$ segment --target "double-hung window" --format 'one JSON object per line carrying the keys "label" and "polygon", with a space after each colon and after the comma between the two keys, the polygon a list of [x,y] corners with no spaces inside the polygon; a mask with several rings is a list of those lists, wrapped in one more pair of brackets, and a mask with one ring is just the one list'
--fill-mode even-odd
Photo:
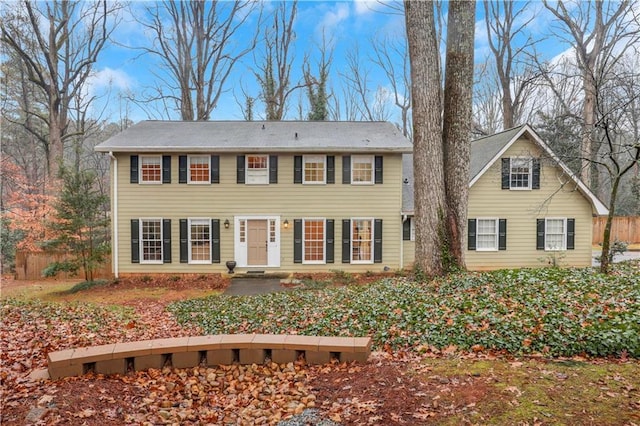
{"label": "double-hung window", "polygon": [[545,250],[552,251],[566,250],[567,233],[566,218],[547,218],[545,221]]}
{"label": "double-hung window", "polygon": [[188,174],[189,178],[188,182],[192,184],[208,184],[210,181],[210,156],[204,155],[190,155],[188,158]]}
{"label": "double-hung window", "polygon": [[140,233],[141,263],[163,263],[163,250],[162,219],[141,219]]}
{"label": "double-hung window", "polygon": [[303,237],[304,241],[303,246],[303,263],[325,263],[325,219],[303,219]]}
{"label": "double-hung window", "polygon": [[269,184],[269,155],[246,155],[246,184]]}
{"label": "double-hung window", "polygon": [[369,155],[353,155],[351,158],[351,182],[354,184],[374,184],[374,157]]}
{"label": "double-hung window", "polygon": [[498,250],[498,219],[477,219],[476,226],[476,251],[493,251]]}
{"label": "double-hung window", "polygon": [[159,184],[162,183],[162,156],[140,156],[140,182],[143,183]]}
{"label": "double-hung window", "polygon": [[211,263],[211,221],[208,219],[189,219],[189,263]]}
{"label": "double-hung window", "polygon": [[318,155],[305,155],[303,158],[303,165],[304,169],[303,176],[303,183],[308,184],[322,184],[326,183],[326,156]]}
{"label": "double-hung window", "polygon": [[532,158],[512,157],[510,163],[510,189],[531,189],[532,175]]}
{"label": "double-hung window", "polygon": [[373,245],[374,241],[373,228],[373,219],[365,219],[357,218],[351,220],[351,263],[373,263]]}

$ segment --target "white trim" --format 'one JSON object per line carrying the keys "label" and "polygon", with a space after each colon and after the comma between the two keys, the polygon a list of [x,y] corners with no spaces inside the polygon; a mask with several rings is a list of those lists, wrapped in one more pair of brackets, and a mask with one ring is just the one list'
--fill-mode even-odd
{"label": "white trim", "polygon": [[[350,261],[351,264],[374,264],[374,257],[375,233],[375,219],[371,217],[351,217],[350,220],[350,245],[349,249]],[[353,228],[355,220],[364,221],[370,221],[371,236],[370,243],[370,260],[353,260]]]}
{"label": "white trim", "polygon": [[[314,154],[316,155],[303,155],[302,164],[302,183],[308,185],[321,185],[326,184],[327,164],[326,155]],[[323,174],[322,181],[306,181],[306,171],[305,167],[307,159],[317,158],[321,159],[323,166]]]}
{"label": "white trim", "polygon": [[[139,264],[164,264],[164,237],[163,233],[164,229],[163,222],[163,218],[157,217],[143,217],[139,218],[138,217],[139,223]],[[144,260],[143,227],[143,221],[158,221],[160,224],[160,249],[161,253],[160,260]]]}
{"label": "white trim", "polygon": [[118,221],[118,164],[117,157],[111,152],[108,153],[112,160],[113,174],[113,201],[112,206],[113,210],[112,217],[112,236],[113,240],[112,255],[112,269],[115,278],[119,278],[119,268],[118,264],[119,260],[119,241],[118,234],[119,230]]}
{"label": "white trim", "polygon": [[[188,264],[212,264],[212,227],[211,218],[195,217],[197,218],[187,218],[187,233],[188,255]],[[209,227],[209,260],[193,260],[192,255],[192,245],[191,226],[194,221],[203,222]]]}
{"label": "white trim", "polygon": [[[567,224],[567,217],[544,217],[545,223],[544,246],[544,251],[552,252],[556,252],[563,251],[567,250],[567,237],[568,233]],[[563,220],[563,225],[562,244],[560,248],[548,248],[547,239],[549,233],[547,229],[547,225],[549,220]]]}
{"label": "white trim", "polygon": [[[478,217],[480,218],[475,218],[476,222],[476,242],[475,247],[476,245],[475,251],[488,252],[495,252],[499,251],[499,218],[489,217]],[[494,248],[478,248],[479,224],[479,220],[486,221],[494,221],[495,231]],[[488,234],[482,234],[485,235],[490,235]]]}
{"label": "white trim", "polygon": [[[312,217],[308,218],[302,218],[302,264],[326,264],[326,241],[327,237],[326,232],[326,218]],[[322,261],[309,261],[305,260],[305,244],[306,240],[305,235],[305,228],[306,221],[317,221],[322,222],[323,231],[322,248]]]}
{"label": "white trim", "polygon": [[[234,217],[234,259],[237,263],[237,267],[248,267],[252,268],[259,267],[280,267],[281,233],[281,217],[274,215],[239,215]],[[270,237],[270,221],[275,221],[275,241],[271,242],[268,238],[267,255],[268,265],[248,265],[248,257],[247,253],[248,247],[248,237],[246,234],[247,231],[245,223],[245,243],[240,243],[240,221],[245,221],[252,220],[265,220],[267,223],[267,236]]]}
{"label": "white trim", "polygon": [[[351,160],[350,169],[350,181],[352,185],[375,185],[375,155],[351,155],[350,162]],[[354,181],[354,165],[355,159],[364,159],[368,159],[371,166],[371,181]]]}
{"label": "white trim", "polygon": [[[163,183],[163,162],[162,155],[139,155],[138,174],[139,178],[138,179],[139,184],[144,185],[158,185]],[[147,181],[143,180],[143,159],[149,159],[153,158],[154,159],[159,159],[160,173],[159,180],[155,181]]]}
{"label": "white trim", "polygon": [[576,184],[585,197],[590,201],[597,214],[601,216],[607,215],[609,210],[591,191],[553,152],[549,147],[527,123],[522,128],[482,169],[469,183],[469,187],[472,187],[497,160],[502,157],[505,152],[526,132],[530,134],[534,140],[561,168]]}
{"label": "white trim", "polygon": [[[207,185],[211,183],[211,155],[197,154],[195,155],[187,155],[187,184],[198,185]],[[207,169],[207,179],[204,181],[191,181],[191,158],[205,158],[208,166]]]}

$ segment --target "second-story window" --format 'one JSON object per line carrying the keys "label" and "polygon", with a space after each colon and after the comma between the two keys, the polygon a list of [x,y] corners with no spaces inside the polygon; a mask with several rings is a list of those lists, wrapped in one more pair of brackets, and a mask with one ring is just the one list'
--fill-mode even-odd
{"label": "second-story window", "polygon": [[510,169],[510,189],[531,189],[531,174],[532,170],[531,163],[532,162],[531,158],[511,158]]}
{"label": "second-story window", "polygon": [[162,183],[162,156],[141,156],[140,177],[140,183]]}
{"label": "second-story window", "polygon": [[308,184],[324,184],[326,181],[326,170],[325,163],[326,157],[321,155],[305,155],[303,159],[304,167],[304,171],[303,176],[304,178],[303,183]]}
{"label": "second-story window", "polygon": [[268,184],[269,182],[268,155],[246,155],[246,184]]}
{"label": "second-story window", "polygon": [[210,157],[205,155],[193,155],[188,157],[189,177],[189,183],[210,183]]}
{"label": "second-story window", "polygon": [[351,158],[351,182],[354,184],[373,184],[374,170],[374,157],[366,155],[352,155]]}

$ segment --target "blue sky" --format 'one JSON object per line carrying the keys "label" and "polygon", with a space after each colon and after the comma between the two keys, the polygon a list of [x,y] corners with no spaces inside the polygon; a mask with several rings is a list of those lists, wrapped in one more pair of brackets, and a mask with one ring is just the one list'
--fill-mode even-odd
{"label": "blue sky", "polygon": [[[295,50],[296,64],[291,79],[296,82],[300,75],[300,64],[305,54],[314,55],[322,41],[323,32],[334,44],[331,84],[339,85],[339,73],[345,73],[345,54],[358,46],[366,67],[371,68],[371,87],[382,87],[388,83],[366,59],[371,52],[370,41],[381,36],[404,37],[404,17],[398,14],[384,13],[385,8],[377,2],[359,1],[336,2],[332,1],[301,1],[298,6],[298,13],[295,28],[296,35]],[[148,2],[134,2],[129,10],[122,11],[120,24],[96,66],[96,75],[92,82],[92,92],[104,96],[96,103],[97,109],[105,108],[101,118],[116,122],[128,109],[128,116],[135,121],[156,118],[166,118],[122,100],[129,94],[137,96],[155,81],[151,71],[158,68],[157,61],[132,48],[145,42],[147,36],[140,25],[131,15],[143,16]],[[254,58],[248,54],[227,81],[227,92],[221,97],[218,108],[212,114],[212,119],[243,119],[236,99],[241,93],[241,88],[256,97],[258,90],[252,71]],[[550,20],[549,14],[542,11],[542,4],[534,2],[522,20],[531,20],[527,27],[533,37],[542,38],[548,35]],[[481,61],[489,55],[482,2],[477,2],[476,42],[476,61]],[[538,50],[548,59],[568,48],[556,40],[552,43],[543,41]],[[296,119],[297,115],[295,111],[298,98],[294,97],[287,118]],[[247,27],[247,33],[255,30],[257,24],[256,19],[249,19]],[[267,10],[274,6],[268,0],[262,3]],[[258,119],[261,114],[261,106],[257,106]],[[171,119],[180,118],[174,114]]]}

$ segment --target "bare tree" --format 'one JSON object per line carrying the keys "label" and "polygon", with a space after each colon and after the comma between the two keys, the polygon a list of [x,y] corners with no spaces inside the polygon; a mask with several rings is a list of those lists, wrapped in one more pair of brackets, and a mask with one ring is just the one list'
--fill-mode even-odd
{"label": "bare tree", "polygon": [[148,20],[141,19],[140,23],[146,27],[154,37],[152,46],[142,48],[146,52],[159,58],[164,74],[160,75],[160,83],[156,89],[157,94],[150,100],[172,99],[183,120],[208,120],[218,104],[219,98],[226,89],[225,83],[239,60],[252,51],[256,43],[256,37],[250,37],[242,47],[238,41],[240,32],[256,7],[256,3],[249,1],[219,1],[205,2],[200,0],[188,2],[166,0],[146,8]]}
{"label": "bare tree", "polygon": [[592,161],[595,153],[594,148],[597,135],[595,133],[597,112],[596,108],[597,88],[628,49],[640,40],[640,31],[636,14],[632,1],[606,2],[595,0],[583,1],[569,7],[561,0],[551,3],[547,0],[543,0],[545,7],[557,18],[560,28],[558,36],[567,41],[573,46],[582,81],[583,100],[582,117],[583,124],[580,156],[582,163],[580,176],[582,181],[591,186],[597,186],[597,180],[592,178]]}
{"label": "bare tree", "polygon": [[[63,157],[65,141],[74,136],[74,132],[69,130],[69,110],[75,96],[82,91],[109,36],[115,27],[110,16],[121,6],[106,1],[84,2],[55,0],[46,3],[26,1],[12,4],[13,8],[7,8],[0,24],[1,34],[0,39],[11,56],[19,60],[29,80],[43,95],[46,101],[46,110],[32,109],[25,111],[29,117],[25,122],[25,128],[41,140],[46,154],[48,177],[53,179],[57,176]],[[47,129],[46,136],[38,132],[40,126],[37,122],[44,123]]]}
{"label": "bare tree", "polygon": [[465,268],[465,232],[467,224],[467,214],[469,179],[470,141],[472,118],[472,105],[474,61],[474,35],[475,1],[451,1],[449,7],[447,33],[442,141],[444,149],[444,175],[447,210],[448,251],[452,259],[445,259],[445,269]]}
{"label": "bare tree", "polygon": [[[484,0],[485,22],[488,38],[488,43],[493,56],[500,92],[503,129],[508,129],[520,124],[524,107],[531,94],[531,86],[535,84],[538,77],[530,64],[524,63],[524,57],[528,57],[531,49],[536,42],[525,35],[525,29],[534,18],[533,14],[529,19],[522,19],[529,6],[529,2],[525,2],[516,10],[518,4],[509,0]],[[524,42],[518,45],[516,40],[526,37]]]}
{"label": "bare tree", "polygon": [[428,2],[417,2],[405,1],[405,17],[411,67],[413,118],[413,137],[414,145],[413,154],[416,246],[415,251],[415,268],[427,276],[441,275],[443,271],[442,237],[446,235],[447,208],[445,194],[444,172],[443,168],[441,83],[439,61],[439,52],[435,28],[435,19],[433,5]]}
{"label": "bare tree", "polygon": [[329,100],[332,96],[328,87],[329,81],[330,68],[332,63],[333,52],[329,47],[327,41],[323,38],[323,43],[320,47],[320,57],[317,66],[317,77],[313,75],[310,68],[308,56],[303,63],[303,71],[309,105],[308,119],[314,121],[323,121],[329,119]]}

